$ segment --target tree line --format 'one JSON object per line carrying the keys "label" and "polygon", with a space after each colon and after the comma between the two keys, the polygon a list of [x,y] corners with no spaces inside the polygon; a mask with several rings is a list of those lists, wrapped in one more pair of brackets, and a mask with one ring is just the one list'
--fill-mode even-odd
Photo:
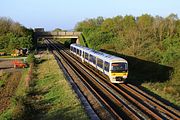
{"label": "tree line", "polygon": [[180,58],[180,21],[176,14],[171,14],[165,18],[158,16],[153,17],[153,16],[146,14],[136,17],[130,15],[122,16],[118,16],[111,18],[107,18],[99,17],[91,19],[88,19],[78,23],[74,29],[78,31],[82,31],[85,37],[89,47],[96,49],[105,49],[110,50],[124,54],[139,57],[143,59],[152,61],[164,64],[173,64],[176,60]]}
{"label": "tree line", "polygon": [[12,50],[16,49],[25,48],[32,49],[34,44],[35,44],[35,41],[33,41],[33,31],[32,29],[28,29],[19,23],[12,20],[12,19],[4,17],[0,17],[0,51],[6,52],[11,54]]}
{"label": "tree line", "polygon": [[179,70],[180,68],[180,20],[176,14],[171,14],[166,17],[156,16],[152,16],[148,14],[144,14],[137,17],[130,15],[122,16],[118,16],[111,18],[107,18],[99,17],[85,20],[80,22],[76,24],[75,30],[83,32],[83,35],[86,39],[87,46],[98,50],[102,49],[134,57],[140,59],[157,63],[169,66],[174,67],[175,71],[174,78],[180,78]]}

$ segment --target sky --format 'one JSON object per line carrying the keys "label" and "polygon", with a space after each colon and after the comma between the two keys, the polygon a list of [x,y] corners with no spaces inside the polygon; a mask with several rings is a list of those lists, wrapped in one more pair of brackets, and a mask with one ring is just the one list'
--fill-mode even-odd
{"label": "sky", "polygon": [[160,15],[158,16],[167,17],[169,14],[174,13],[180,16],[180,0],[87,0],[33,0],[0,0],[0,17],[7,17],[12,19],[15,21],[20,23],[26,27],[29,28],[43,27],[47,31],[54,30],[55,28],[59,28],[67,30],[75,29],[74,28],[77,23],[90,18],[95,18],[101,16],[105,18],[114,17],[118,15],[122,15],[123,16],[127,15],[140,16],[147,13],[153,16]]}

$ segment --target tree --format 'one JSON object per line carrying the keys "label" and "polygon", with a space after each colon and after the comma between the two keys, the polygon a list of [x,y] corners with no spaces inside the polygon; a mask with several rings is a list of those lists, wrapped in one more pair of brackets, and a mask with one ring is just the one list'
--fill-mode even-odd
{"label": "tree", "polygon": [[17,38],[20,40],[17,40],[21,42],[20,43],[21,48],[26,48],[31,49],[33,47],[32,38],[31,36],[26,36],[28,37],[21,37]]}
{"label": "tree", "polygon": [[28,29],[20,24],[21,23],[15,22],[9,18],[4,17],[0,17],[0,49],[2,49],[6,51],[7,52],[9,52],[15,49],[23,48],[24,47],[28,48],[32,48],[35,43],[32,38],[33,34],[33,30],[32,29]]}
{"label": "tree", "polygon": [[171,39],[174,34],[176,26],[176,21],[178,20],[178,16],[175,14],[170,14],[166,19],[168,27],[168,35]]}
{"label": "tree", "polygon": [[52,31],[54,32],[61,32],[63,30],[59,28],[57,28]]}

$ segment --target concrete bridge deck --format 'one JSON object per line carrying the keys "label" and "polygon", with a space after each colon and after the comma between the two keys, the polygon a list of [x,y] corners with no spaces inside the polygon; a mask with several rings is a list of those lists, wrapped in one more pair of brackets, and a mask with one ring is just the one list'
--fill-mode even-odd
{"label": "concrete bridge deck", "polygon": [[77,43],[79,43],[79,36],[83,33],[81,32],[71,32],[57,31],[52,32],[50,31],[44,31],[44,29],[42,28],[40,29],[35,29],[34,32],[35,39],[42,38],[73,38],[77,39],[76,42]]}

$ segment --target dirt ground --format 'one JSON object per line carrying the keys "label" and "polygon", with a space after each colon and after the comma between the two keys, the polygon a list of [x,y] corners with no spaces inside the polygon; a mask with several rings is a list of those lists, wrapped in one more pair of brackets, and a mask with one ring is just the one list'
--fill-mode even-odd
{"label": "dirt ground", "polygon": [[14,69],[14,67],[12,61],[13,60],[0,60],[0,76],[1,76],[3,72],[18,72],[19,70],[19,72],[23,69]]}
{"label": "dirt ground", "polygon": [[0,99],[1,97],[0,102],[0,113],[8,107],[10,103],[10,98],[13,96],[16,89],[19,83],[20,79],[22,75],[22,73],[20,72],[13,72],[6,81],[5,85],[4,86],[0,88]]}
{"label": "dirt ground", "polygon": [[4,60],[0,61],[0,69],[6,69],[13,68],[12,60]]}

